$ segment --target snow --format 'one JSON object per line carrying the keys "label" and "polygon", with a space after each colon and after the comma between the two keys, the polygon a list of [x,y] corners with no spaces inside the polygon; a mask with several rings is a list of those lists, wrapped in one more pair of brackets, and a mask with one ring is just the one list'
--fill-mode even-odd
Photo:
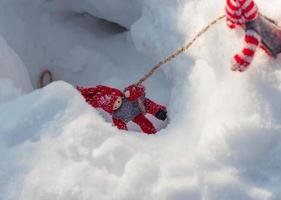
{"label": "snow", "polygon": [[[7,81],[4,82],[7,84],[12,84],[16,85],[17,88],[23,92],[29,92],[33,89],[32,88],[29,76],[26,68],[21,60],[15,52],[10,48],[5,40],[0,36],[0,79],[9,79],[11,83],[7,83]],[[4,92],[5,88],[1,86],[1,93]]]}
{"label": "snow", "polygon": [[87,12],[99,18],[114,22],[128,28],[137,20],[141,17],[142,6],[143,2],[142,1],[134,0],[122,0],[117,2],[113,0],[96,1],[90,0],[85,0],[81,3],[74,0],[62,0],[58,2],[55,2],[57,8],[58,5],[61,9],[65,10],[66,8],[74,11],[78,13],[82,13]]}
{"label": "snow", "polygon": [[[224,22],[218,23],[185,54],[172,63],[165,66],[153,77],[145,83],[148,97],[158,102],[168,105],[169,117],[169,124],[152,119],[160,132],[154,136],[141,135],[138,128],[131,123],[129,132],[121,131],[112,126],[108,116],[87,104],[73,86],[77,85],[88,86],[103,84],[123,88],[141,77],[151,66],[189,40],[204,26],[211,20],[222,14],[225,1],[189,0],[178,0],[110,1],[82,0],[78,3],[73,0],[1,0],[0,7],[0,45],[0,159],[0,199],[11,200],[83,199],[125,199],[222,200],[276,200],[281,198],[280,177],[281,125],[281,81],[280,56],[275,60],[269,58],[260,51],[257,55],[251,68],[246,73],[235,73],[229,70],[230,57],[242,47],[242,32],[228,30]],[[256,0],[262,12],[277,21],[281,20],[279,1],[273,0],[270,4],[262,0]],[[56,81],[45,88],[31,91],[30,80],[35,89],[40,72],[45,68],[50,69],[54,74]],[[129,30],[113,24],[108,21],[120,24]]]}

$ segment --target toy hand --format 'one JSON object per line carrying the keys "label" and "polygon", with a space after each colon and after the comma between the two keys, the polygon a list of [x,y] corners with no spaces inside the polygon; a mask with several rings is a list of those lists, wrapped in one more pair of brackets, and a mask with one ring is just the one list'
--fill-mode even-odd
{"label": "toy hand", "polygon": [[124,92],[125,97],[129,99],[130,100],[136,100],[142,96],[144,95],[144,90],[145,90],[144,86],[140,85],[139,86],[131,85],[127,88],[126,87],[125,94]]}
{"label": "toy hand", "polygon": [[160,109],[156,114],[155,116],[156,118],[161,120],[164,121],[167,117],[167,111],[164,109]]}
{"label": "toy hand", "polygon": [[242,56],[238,55],[235,55],[232,61],[231,62],[231,70],[236,71],[243,72],[248,69],[249,63],[246,61],[245,60]]}

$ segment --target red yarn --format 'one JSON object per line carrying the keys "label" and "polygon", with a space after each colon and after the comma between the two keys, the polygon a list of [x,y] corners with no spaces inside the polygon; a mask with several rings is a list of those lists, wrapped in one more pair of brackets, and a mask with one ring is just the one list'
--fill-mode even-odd
{"label": "red yarn", "polygon": [[123,120],[119,119],[112,118],[112,121],[115,126],[119,129],[124,130],[128,130],[127,125]]}
{"label": "red yarn", "polygon": [[107,112],[110,113],[114,112],[113,111],[113,106],[118,97],[124,96],[123,95],[123,94],[120,90],[105,86],[99,85],[93,88],[89,88],[77,87],[77,88],[81,93],[84,97],[86,101],[94,107],[97,108],[101,108]]}
{"label": "red yarn", "polygon": [[258,9],[256,5],[253,0],[227,0],[226,3],[225,9],[228,23],[227,23],[230,28],[231,28],[236,25],[242,25],[248,22],[256,19],[258,15]]}
{"label": "red yarn", "polygon": [[[237,27],[235,26],[240,26],[245,25],[245,23],[255,20],[258,16],[258,10],[257,6],[253,0],[226,0],[226,4],[225,9],[227,20],[227,25],[232,29]],[[235,70],[241,71],[241,72],[246,70],[252,61],[255,54],[256,50],[260,43],[261,39],[259,35],[253,30],[246,30],[245,32],[244,43],[245,41],[244,47],[241,53],[236,54],[233,58],[232,68],[235,72]]]}
{"label": "red yarn", "polygon": [[[142,114],[139,115],[133,119],[133,122],[137,124],[141,129],[144,133],[149,134],[155,134],[157,131],[151,122]],[[119,129],[124,130],[128,130],[127,126],[125,122],[119,119],[114,119],[113,117],[113,122],[115,126]]]}
{"label": "red yarn", "polygon": [[149,134],[155,134],[157,132],[155,128],[151,122],[142,114],[139,115],[133,119],[133,122],[139,125],[139,126],[144,133]]}
{"label": "red yarn", "polygon": [[[139,115],[133,119],[133,122],[140,126],[140,127],[144,133],[149,134],[154,134],[157,132],[155,128],[151,122],[142,114]],[[157,112],[161,109],[166,109],[166,107],[158,104],[147,98],[146,97],[144,104],[145,102],[146,112],[154,116],[155,116]],[[116,127],[123,130],[128,130],[127,126],[125,122],[119,119],[114,119],[113,117],[113,122]]]}
{"label": "red yarn", "polygon": [[[118,97],[124,96],[120,90],[113,88],[100,85],[92,88],[88,88],[78,87],[77,88],[89,104],[96,108],[101,108],[107,112],[111,114],[113,113],[113,106]],[[147,134],[154,134],[157,132],[155,128],[151,122],[146,118],[144,114],[140,114],[135,117],[132,121],[138,125],[139,125],[142,131]],[[162,109],[162,110],[166,110],[165,106],[160,105],[154,102],[147,98],[145,98],[144,103],[146,108],[146,112],[155,116],[158,111]],[[128,100],[135,101],[139,98],[144,95],[145,88],[142,86],[135,87],[134,85],[130,85],[127,89],[130,93]],[[113,124],[118,128],[124,130],[128,130],[127,125],[123,120],[112,118]]]}
{"label": "red yarn", "polygon": [[140,97],[144,95],[145,87],[141,85],[137,86],[134,85],[130,85],[126,90],[129,92],[129,96],[127,98],[132,101],[139,99]]}

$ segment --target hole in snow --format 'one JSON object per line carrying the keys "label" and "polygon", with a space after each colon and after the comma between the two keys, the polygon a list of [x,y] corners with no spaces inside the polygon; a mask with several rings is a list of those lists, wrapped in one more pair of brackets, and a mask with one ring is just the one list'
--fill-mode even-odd
{"label": "hole in snow", "polygon": [[117,34],[122,33],[127,31],[129,30],[125,27],[117,23],[109,21],[108,20],[96,17],[88,13],[80,13],[82,14],[78,14],[77,18],[80,18],[84,21],[81,21],[80,25],[84,26],[87,30],[87,27],[91,27],[92,24],[93,28],[96,24],[99,28],[99,29],[109,33],[110,34]]}
{"label": "hole in snow", "polygon": [[[76,13],[72,11],[56,12],[52,10],[30,9],[28,6],[22,7],[21,18],[11,17],[10,24],[23,24],[17,31],[6,29],[12,31],[4,35],[13,49],[17,52],[27,67],[34,87],[36,87],[39,77],[42,71],[47,69],[53,73],[55,80],[63,80],[75,86],[94,86],[99,84],[106,85],[122,89],[130,84],[134,83],[147,72],[154,63],[150,58],[137,51],[128,29],[116,23],[101,19],[86,12]],[[169,101],[171,84],[161,70],[146,83],[148,97],[158,103],[166,105]],[[157,127],[162,127],[166,125],[154,119]],[[15,38],[22,40],[15,45]]]}
{"label": "hole in snow", "polygon": [[96,34],[97,34],[98,31],[100,36],[108,36],[123,33],[129,30],[125,27],[115,22],[109,21],[108,20],[97,17],[87,12],[78,13],[68,12],[63,12],[65,13],[61,13],[67,22],[83,29],[91,33]]}

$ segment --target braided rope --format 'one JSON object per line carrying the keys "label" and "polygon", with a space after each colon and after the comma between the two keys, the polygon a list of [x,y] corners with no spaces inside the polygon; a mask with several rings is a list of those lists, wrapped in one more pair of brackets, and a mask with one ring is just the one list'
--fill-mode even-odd
{"label": "braided rope", "polygon": [[178,49],[172,54],[166,58],[162,60],[157,64],[153,66],[151,70],[139,80],[136,84],[136,85],[140,85],[141,84],[153,75],[156,71],[159,68],[163,65],[164,65],[170,62],[180,55],[181,54],[188,50],[194,43],[197,40],[205,33],[214,25],[227,16],[223,15],[219,17],[212,21],[204,28],[186,45]]}

